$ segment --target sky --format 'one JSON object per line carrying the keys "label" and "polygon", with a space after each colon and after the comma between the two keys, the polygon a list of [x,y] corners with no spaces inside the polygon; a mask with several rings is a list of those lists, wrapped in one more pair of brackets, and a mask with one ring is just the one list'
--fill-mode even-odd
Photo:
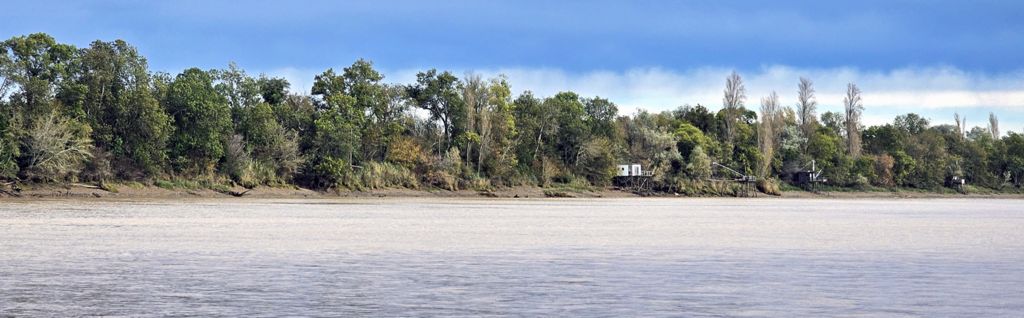
{"label": "sky", "polygon": [[390,83],[411,83],[418,71],[435,68],[463,75],[473,71],[486,77],[506,74],[515,92],[529,90],[542,97],[566,90],[612,99],[624,115],[643,109],[656,112],[692,103],[720,109],[725,78],[733,70],[743,76],[747,90],[747,107],[757,109],[761,98],[776,90],[784,105],[795,105],[797,81],[802,76],[815,81],[820,111],[840,111],[846,83],[856,83],[863,91],[866,124],[886,123],[901,113],[916,112],[938,124],[951,123],[954,111],[966,115],[968,126],[985,125],[990,111],[999,116],[1001,130],[1024,131],[1024,1],[535,1],[213,1],[62,1],[38,0],[6,3],[0,11],[0,35],[4,38],[38,32],[49,33],[59,41],[83,47],[92,41],[122,39],[136,46],[148,59],[151,69],[175,74],[188,67],[223,68],[232,60],[250,73],[284,77],[292,83],[292,91],[308,93],[314,76],[329,68],[341,69],[359,58],[370,59]]}

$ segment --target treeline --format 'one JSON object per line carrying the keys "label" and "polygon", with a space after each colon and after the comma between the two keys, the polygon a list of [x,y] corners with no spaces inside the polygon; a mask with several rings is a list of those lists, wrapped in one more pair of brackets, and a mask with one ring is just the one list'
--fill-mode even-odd
{"label": "treeline", "polygon": [[813,161],[833,186],[940,188],[949,177],[962,176],[972,185],[994,189],[1021,186],[1024,169],[1024,135],[1011,132],[1000,136],[994,114],[988,126],[968,129],[957,115],[957,126],[935,125],[915,114],[901,115],[888,125],[864,127],[860,119],[863,108],[858,87],[850,83],[842,113],[826,112],[818,116],[812,81],[801,78],[797,91],[799,105],[781,106],[775,93],[761,99],[758,111],[748,109],[742,78],[735,73],[727,78],[721,111],[697,105],[659,113],[639,112],[632,116],[619,116],[617,106],[607,99],[564,92],[544,98],[528,92],[514,96],[505,76],[486,79],[472,73],[459,78],[447,71],[428,70],[418,74],[415,84],[390,84],[368,61],[360,60],[341,70],[329,69],[316,76],[310,94],[292,92],[286,79],[250,75],[232,64],[221,70],[188,69],[174,76],[149,70],[145,58],[126,42],[94,42],[84,49],[60,43],[44,33],[4,40],[0,50],[0,179],[35,182],[156,181],[182,179],[253,186],[294,184],[317,189],[369,189],[386,187],[476,189],[518,185],[608,186],[619,163],[639,163],[653,172],[657,190],[692,193],[709,192],[705,181],[723,177],[722,166],[759,178],[762,189],[769,192]]}

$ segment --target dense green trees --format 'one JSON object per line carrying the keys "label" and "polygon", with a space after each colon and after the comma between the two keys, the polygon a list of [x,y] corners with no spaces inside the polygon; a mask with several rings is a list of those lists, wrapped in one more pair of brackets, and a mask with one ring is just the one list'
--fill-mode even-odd
{"label": "dense green trees", "polygon": [[232,123],[228,99],[218,93],[214,87],[212,74],[196,68],[191,68],[178,75],[169,86],[164,102],[166,110],[172,117],[176,128],[171,137],[171,145],[169,151],[174,171],[187,174],[213,174],[216,165],[224,154],[225,146],[230,136]]}
{"label": "dense green trees", "polygon": [[485,78],[471,73],[460,79],[448,71],[426,70],[408,85],[389,83],[370,61],[358,60],[338,74],[331,68],[316,76],[310,92],[293,92],[285,79],[250,75],[233,63],[219,70],[188,69],[177,75],[150,72],[145,58],[125,41],[95,42],[80,50],[43,34],[14,37],[0,43],[0,181],[91,181],[128,180],[148,182],[166,178],[186,178],[253,186],[291,183],[319,189],[361,189],[432,186],[445,189],[486,188],[497,186],[566,184],[608,186],[618,164],[639,163],[652,172],[656,189],[692,193],[715,189],[714,180],[736,177],[718,167],[725,167],[772,183],[787,180],[814,162],[833,186],[938,189],[951,177],[962,177],[976,189],[1015,189],[1024,185],[1024,135],[1014,132],[1000,133],[996,115],[991,115],[986,127],[968,128],[958,114],[953,125],[934,125],[916,113],[897,116],[891,124],[863,127],[861,91],[851,82],[841,112],[817,113],[819,106],[811,80],[800,78],[794,108],[781,105],[775,92],[761,100],[760,114],[746,108],[746,92],[740,74],[732,73],[726,79],[722,106],[715,112],[700,104],[657,113],[640,110],[631,116],[620,115],[616,103],[600,97],[584,97],[570,90],[546,97],[524,92],[515,97],[506,77]]}
{"label": "dense green trees", "polygon": [[0,166],[4,175],[40,180],[62,180],[79,172],[85,159],[90,156],[91,146],[88,141],[91,128],[80,120],[83,114],[80,104],[65,104],[80,94],[81,87],[76,86],[70,71],[78,61],[74,46],[57,43],[55,39],[45,34],[33,34],[28,36],[15,37],[3,42],[2,47],[4,57],[0,62],[0,73],[4,83],[0,90],[0,97],[4,97],[3,123],[0,149],[6,152],[0,156]]}
{"label": "dense green trees", "polygon": [[[89,48],[80,51],[80,59],[72,73],[78,96],[67,96],[68,104],[80,106],[84,113],[84,119],[92,128],[92,138],[97,148],[92,167],[86,173],[94,180],[110,178],[115,166],[118,178],[137,179],[149,176],[159,175],[167,159],[165,151],[172,128],[171,120],[152,91],[152,82],[146,61],[135,49],[122,40],[112,42],[94,41]],[[100,158],[111,158],[101,162]]]}
{"label": "dense green trees", "polygon": [[417,83],[407,88],[407,93],[416,106],[427,111],[432,121],[439,121],[442,129],[441,140],[436,141],[436,150],[438,154],[444,153],[454,146],[455,139],[463,135],[466,131],[469,119],[466,104],[460,93],[461,84],[457,77],[446,71],[439,74],[435,69],[417,73]]}

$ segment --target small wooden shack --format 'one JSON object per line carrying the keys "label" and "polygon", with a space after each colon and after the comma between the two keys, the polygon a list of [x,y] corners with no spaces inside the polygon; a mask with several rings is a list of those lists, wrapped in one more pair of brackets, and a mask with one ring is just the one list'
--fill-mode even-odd
{"label": "small wooden shack", "polygon": [[613,179],[613,185],[618,187],[630,189],[634,191],[642,191],[649,190],[650,184],[650,180],[653,175],[653,171],[644,171],[641,165],[636,163],[631,164],[621,164],[617,166],[617,175]]}
{"label": "small wooden shack", "polygon": [[810,168],[808,171],[805,165],[805,170],[796,171],[792,175],[792,182],[796,185],[800,186],[808,190],[815,191],[817,187],[816,184],[828,182],[826,178],[822,178],[823,171],[816,168],[816,163],[813,159],[810,164]]}

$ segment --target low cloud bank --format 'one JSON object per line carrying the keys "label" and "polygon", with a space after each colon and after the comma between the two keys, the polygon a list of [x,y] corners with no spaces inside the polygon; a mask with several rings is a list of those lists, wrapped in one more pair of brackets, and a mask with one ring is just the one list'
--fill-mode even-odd
{"label": "low cloud bank", "polygon": [[[756,109],[759,99],[773,91],[778,92],[782,105],[794,105],[796,101],[796,88],[799,77],[807,77],[814,81],[821,112],[840,109],[847,82],[856,83],[862,90],[867,124],[876,124],[890,121],[896,115],[914,111],[932,119],[936,123],[952,122],[952,112],[958,112],[981,121],[990,111],[999,114],[1005,126],[1019,128],[1024,121],[1024,70],[994,74],[964,71],[950,66],[926,67],[911,67],[884,71],[864,70],[849,67],[835,68],[801,68],[775,65],[753,70],[739,71],[745,82],[747,90],[747,107]],[[487,77],[506,74],[516,93],[529,90],[538,96],[549,96],[569,89],[585,96],[599,96],[611,99],[619,105],[621,114],[630,114],[639,109],[658,111],[670,109],[686,104],[701,104],[713,109],[720,107],[725,77],[733,70],[725,67],[704,67],[681,71],[652,67],[617,71],[599,70],[577,73],[551,68],[524,68],[511,67],[473,70],[453,70],[458,76],[471,71]],[[322,71],[286,68],[265,72],[270,75],[286,77],[291,82],[294,91],[309,91],[314,76]],[[417,70],[384,71],[387,82],[414,83]]]}

